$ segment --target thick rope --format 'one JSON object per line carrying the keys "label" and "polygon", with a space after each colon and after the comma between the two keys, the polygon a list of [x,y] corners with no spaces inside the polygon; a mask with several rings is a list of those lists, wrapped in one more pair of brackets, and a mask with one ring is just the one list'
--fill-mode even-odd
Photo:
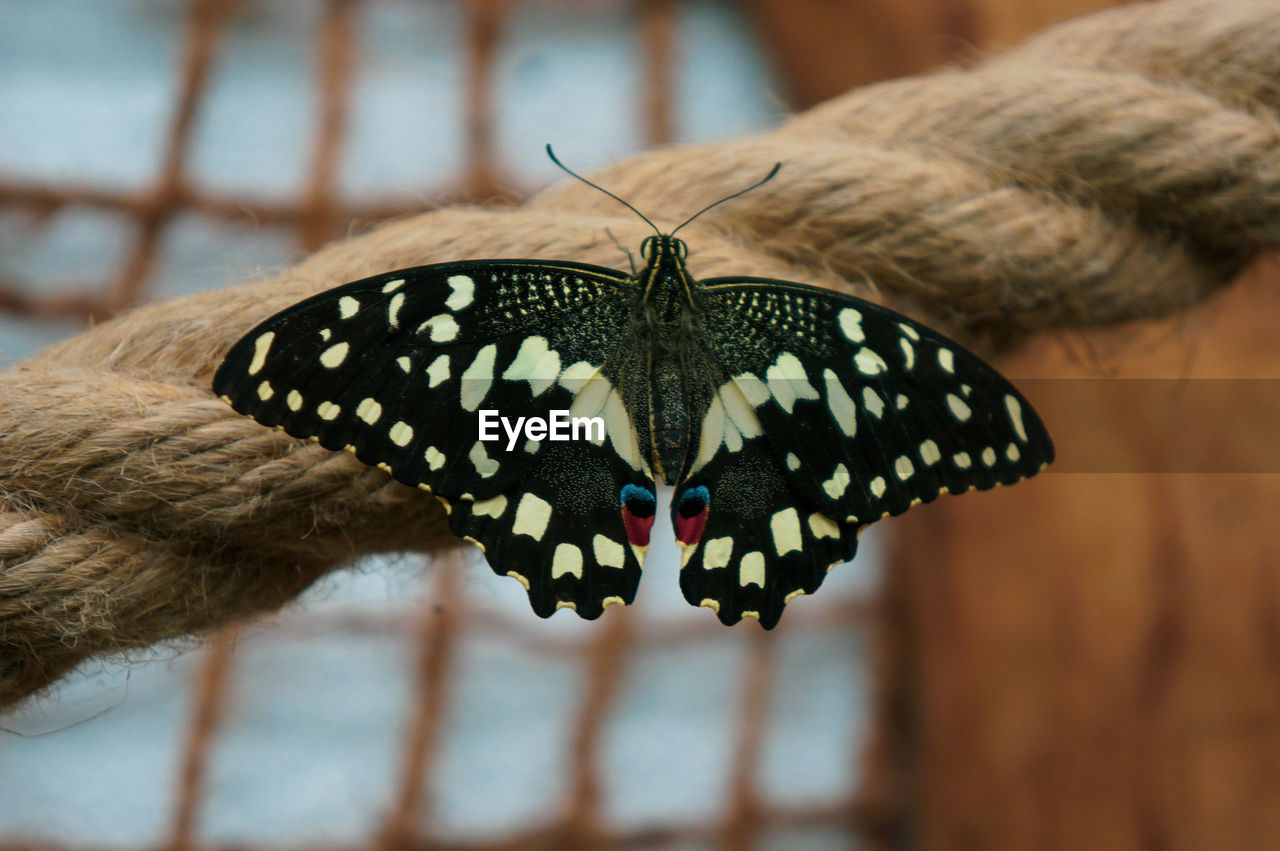
{"label": "thick rope", "polygon": [[[1280,243],[1280,9],[1274,2],[1185,1],[1131,6],[1061,25],[978,68],[886,83],[850,93],[794,118],[775,132],[737,141],[651,152],[595,176],[667,227],[784,162],[780,176],[759,191],[717,209],[687,229],[694,275],[748,274],[811,282],[894,303],[992,353],[1031,333],[1162,316],[1194,304],[1229,282],[1251,257]],[[622,266],[626,261],[604,230],[635,244],[648,230],[595,191],[564,181],[515,211],[445,208],[331,246],[273,279],[147,307],[82,333],[0,377],[0,707],[38,690],[87,656],[202,632],[285,604],[317,577],[366,553],[393,550],[433,551],[453,543],[435,501],[352,459],[258,426],[211,396],[209,379],[228,346],[260,320],[321,289],[394,268],[455,259],[505,256],[559,258]]]}

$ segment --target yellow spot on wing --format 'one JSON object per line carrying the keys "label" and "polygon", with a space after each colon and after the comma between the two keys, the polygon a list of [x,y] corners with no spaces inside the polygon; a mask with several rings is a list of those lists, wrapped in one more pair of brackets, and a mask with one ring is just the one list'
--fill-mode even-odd
{"label": "yellow spot on wing", "polygon": [[733,537],[726,536],[709,540],[705,543],[702,568],[710,570],[726,567],[730,560],[733,548]]}
{"label": "yellow spot on wing", "polygon": [[403,447],[407,445],[412,439],[414,433],[412,427],[402,421],[397,421],[391,428],[389,432],[389,436],[392,442],[398,446]]}
{"label": "yellow spot on wing", "polygon": [[794,507],[789,507],[773,514],[770,520],[770,529],[777,554],[781,556],[791,551],[799,551],[803,548],[798,513]]}
{"label": "yellow spot on wing", "polygon": [[356,415],[367,424],[372,425],[378,421],[382,413],[382,405],[372,398],[365,398],[358,406],[356,410]]}
{"label": "yellow spot on wing", "polygon": [[329,347],[320,355],[320,361],[323,366],[331,369],[336,368],[343,363],[349,351],[349,344],[344,341]]}
{"label": "yellow spot on wing", "polygon": [[518,505],[512,531],[517,535],[525,535],[536,540],[541,540],[550,519],[552,508],[549,503],[530,492],[526,492]]}
{"label": "yellow spot on wing", "polygon": [[554,552],[551,574],[553,579],[568,574],[580,579],[582,575],[583,556],[580,548],[570,543],[565,542],[558,544]]}
{"label": "yellow spot on wing", "polygon": [[602,534],[596,534],[593,540],[593,553],[597,562],[605,567],[623,568],[625,561],[625,552],[623,546],[616,541]]}
{"label": "yellow spot on wing", "polygon": [[275,335],[275,331],[268,331],[261,335],[255,340],[254,347],[254,353],[250,364],[248,368],[248,374],[253,375],[260,371],[264,364],[266,357],[274,339]]}
{"label": "yellow spot on wing", "polygon": [[811,531],[816,538],[838,538],[840,534],[839,528],[837,524],[829,518],[824,515],[815,512],[810,515],[808,519],[809,526]]}
{"label": "yellow spot on wing", "polygon": [[503,514],[507,505],[507,498],[501,494],[492,498],[474,502],[472,506],[472,513],[476,516],[486,516],[497,518]]}
{"label": "yellow spot on wing", "polygon": [[739,584],[744,587],[753,584],[763,589],[765,577],[765,562],[763,553],[753,550],[742,557],[739,567]]}

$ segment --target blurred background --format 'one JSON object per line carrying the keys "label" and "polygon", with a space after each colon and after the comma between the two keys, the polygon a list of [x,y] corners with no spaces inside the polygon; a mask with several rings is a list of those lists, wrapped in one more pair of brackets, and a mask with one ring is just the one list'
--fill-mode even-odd
{"label": "blurred background", "polygon": [[[47,695],[0,718],[0,844],[36,847],[390,847],[1133,848],[1280,847],[1280,761],[1276,552],[1253,525],[1279,505],[1275,476],[1132,473],[1045,475],[1016,489],[932,504],[863,537],[857,561],[834,572],[816,599],[796,601],[776,631],[724,627],[679,597],[674,546],[651,551],[636,606],[593,623],[533,617],[522,589],[470,556],[373,558],[325,580],[279,616],[196,643],[161,646],[146,657],[95,661]],[[747,135],[854,86],[979,58],[1051,23],[1112,5],[1101,0],[372,0],[0,0],[0,365],[134,306],[261,276],[378,220],[458,201],[511,203],[560,177],[541,151],[546,141],[581,172],[656,145]],[[1090,343],[1112,375],[1277,378],[1280,349],[1256,318],[1276,306],[1275,268],[1263,266],[1193,320],[1128,329]],[[1045,412],[1060,447],[1094,431],[1101,411],[1120,444],[1152,437],[1118,391],[1090,408]],[[1061,340],[1036,341],[1005,366],[1015,378],[1074,377],[1083,367]]]}

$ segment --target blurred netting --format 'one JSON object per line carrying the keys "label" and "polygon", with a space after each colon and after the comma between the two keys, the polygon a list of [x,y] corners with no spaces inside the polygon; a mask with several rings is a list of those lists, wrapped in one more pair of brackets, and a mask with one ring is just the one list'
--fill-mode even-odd
{"label": "blurred netting", "polygon": [[[166,725],[141,723],[115,751],[74,744],[130,710],[118,706],[67,729],[8,739],[0,750],[0,842],[36,848],[132,844],[140,834],[169,848],[281,846],[487,848],[564,847],[845,847],[855,839],[890,838],[900,827],[895,807],[857,789],[868,707],[866,578],[855,573],[792,610],[772,634],[746,623],[730,630],[678,600],[674,545],[650,553],[638,605],[590,624],[534,618],[518,589],[494,586],[486,565],[465,557],[438,559],[420,592],[416,559],[391,562],[390,598],[406,582],[424,605],[344,606],[337,579],[277,623],[219,635],[202,651],[161,660],[174,678],[191,669],[190,695],[172,703],[176,727],[170,768],[135,783],[119,764],[166,735]],[[721,14],[716,3],[501,0],[256,0],[193,0],[185,5],[137,0],[118,4],[132,33],[81,31],[70,18],[57,36],[86,64],[102,63],[98,81],[81,75],[67,85],[133,86],[130,109],[59,121],[21,75],[8,78],[10,146],[29,149],[0,170],[0,356],[10,358],[144,301],[230,282],[384,218],[448,201],[517,198],[551,172],[534,177],[504,154],[499,89],[513,72],[551,89],[557,75],[534,54],[521,57],[521,27],[563,29],[564,44],[582,46],[596,20],[620,22],[632,55],[629,90],[612,94],[614,112],[579,119],[631,128],[593,154],[603,161],[638,147],[706,135],[680,120],[681,28],[699,26],[695,13]],[[154,812],[97,795],[89,798],[135,822],[108,828],[110,816],[72,812],[67,787],[107,777],[143,796],[153,783]],[[37,143],[67,133],[102,134],[102,148],[130,153],[93,178]],[[370,156],[376,133],[435,140],[447,152],[438,162]],[[36,13],[73,16],[110,4],[5,1],[0,10],[20,35]],[[286,150],[268,176],[246,181],[236,131],[244,145]],[[218,93],[231,77],[256,73],[261,100]],[[131,51],[130,62],[164,70],[132,78],[109,62],[112,49]],[[387,47],[397,39],[422,42],[422,68]],[[145,135],[149,105],[161,104],[165,129],[161,140]],[[444,75],[443,95],[413,88],[416,73]],[[541,155],[542,136],[516,131],[529,158]],[[432,70],[433,55],[452,46],[459,62]],[[10,48],[35,54],[43,47],[14,35]],[[325,777],[306,756],[331,751]],[[153,693],[135,677],[133,704]],[[336,647],[329,663],[306,661]]]}

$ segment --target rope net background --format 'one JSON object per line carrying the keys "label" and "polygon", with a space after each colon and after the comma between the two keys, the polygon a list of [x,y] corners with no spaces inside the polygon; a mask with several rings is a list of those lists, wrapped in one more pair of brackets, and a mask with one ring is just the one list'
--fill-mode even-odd
{"label": "rope net background", "polygon": [[[325,246],[350,223],[405,214],[427,206],[402,194],[352,205],[342,199],[339,176],[358,54],[358,1],[320,2],[315,46],[320,108],[307,179],[294,200],[278,202],[199,190],[189,174],[189,160],[220,41],[241,3],[197,0],[188,6],[175,115],[156,179],[145,192],[0,179],[0,207],[44,217],[84,206],[132,221],[135,235],[105,288],[55,295],[0,277],[0,307],[34,321],[116,317],[49,348],[0,377],[0,702],[10,705],[46,687],[87,658],[193,635],[213,636],[200,666],[167,841],[175,848],[194,845],[235,671],[235,624],[285,606],[315,580],[363,555],[393,551],[452,552],[453,540],[434,501],[351,459],[261,428],[211,398],[208,381],[224,350],[258,320],[315,291],[388,269],[469,257],[542,256],[618,265],[606,227],[625,245],[637,244],[646,228],[585,187],[564,181],[516,208],[446,207]],[[1224,288],[1259,253],[1280,244],[1280,14],[1270,2],[1167,2],[1129,7],[1063,24],[975,67],[863,87],[798,115],[770,133],[643,154],[591,175],[667,226],[779,160],[786,176],[689,227],[698,276],[743,272],[841,288],[930,319],[988,354],[1009,353],[1032,335],[1171,315]],[[432,570],[431,607],[395,622],[348,619],[348,629],[417,635],[416,680],[400,754],[400,778],[375,835],[392,846],[526,847],[532,844],[634,847],[722,842],[734,847],[796,827],[893,846],[913,831],[912,790],[897,781],[909,717],[881,704],[869,748],[845,755],[850,766],[863,759],[871,779],[801,803],[772,800],[759,777],[770,708],[782,677],[778,637],[740,628],[728,638],[747,652],[739,689],[722,722],[732,730],[722,810],[707,820],[620,827],[607,812],[602,741],[644,653],[727,640],[712,618],[694,627],[655,625],[630,612],[598,621],[583,644],[545,636],[523,611],[511,616],[466,603],[459,569]],[[478,634],[570,659],[579,672],[561,807],[509,832],[462,840],[435,831],[429,803],[447,797],[435,778],[441,750],[449,741],[460,645]],[[141,302],[175,220],[187,215],[292,229],[310,256],[278,276],[121,312]],[[444,194],[485,199],[509,184],[494,148],[492,93],[503,24],[518,3],[466,2],[468,154],[462,176]],[[643,125],[651,143],[674,137],[672,57],[678,3],[637,3],[644,57]],[[892,630],[862,596],[831,592],[783,625],[782,636]],[[894,693],[893,677],[882,673],[882,694]]]}

